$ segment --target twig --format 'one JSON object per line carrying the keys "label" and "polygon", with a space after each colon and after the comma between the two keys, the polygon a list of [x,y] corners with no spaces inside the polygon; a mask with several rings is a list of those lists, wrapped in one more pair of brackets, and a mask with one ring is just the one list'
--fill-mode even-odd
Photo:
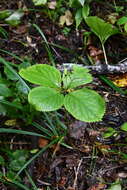
{"label": "twig", "polygon": [[82,158],[79,162],[77,169],[75,168],[74,167],[75,173],[75,177],[73,185],[73,189],[75,190],[76,189],[78,176],[80,167],[82,163],[83,159]]}
{"label": "twig", "polygon": [[[92,65],[85,66],[81,64],[78,64],[78,65],[91,70],[93,73],[100,74],[106,74],[121,73],[126,73],[127,71],[127,58],[125,58],[125,59],[121,61],[116,65],[108,65],[110,64],[106,65],[107,64]],[[58,68],[62,71],[66,68],[66,69],[71,71],[73,67],[74,64],[72,63],[63,63],[63,65]]]}

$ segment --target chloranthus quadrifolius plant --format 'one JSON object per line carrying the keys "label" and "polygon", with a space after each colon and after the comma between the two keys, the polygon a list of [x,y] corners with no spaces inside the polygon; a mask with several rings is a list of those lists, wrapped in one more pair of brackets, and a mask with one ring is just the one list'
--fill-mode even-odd
{"label": "chloranthus quadrifolius plant", "polygon": [[66,68],[62,74],[59,70],[52,66],[45,64],[37,64],[20,70],[19,74],[26,80],[34,84],[39,85],[29,91],[28,98],[29,103],[33,105],[34,106],[36,110],[46,112],[57,110],[64,106],[67,111],[74,117],[79,120],[87,122],[91,122],[100,121],[102,118],[104,114],[105,110],[105,102],[103,98],[96,92],[83,86],[88,83],[92,82],[92,77],[91,75],[87,69],[83,67],[75,65],[73,65],[73,69],[69,71],[68,72]]}

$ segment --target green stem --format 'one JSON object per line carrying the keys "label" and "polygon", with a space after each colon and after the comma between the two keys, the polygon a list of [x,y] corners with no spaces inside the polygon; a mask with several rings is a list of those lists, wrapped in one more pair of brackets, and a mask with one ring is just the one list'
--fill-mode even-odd
{"label": "green stem", "polygon": [[104,54],[105,64],[108,65],[108,62],[106,53],[105,48],[103,43],[101,43],[102,45],[103,52]]}

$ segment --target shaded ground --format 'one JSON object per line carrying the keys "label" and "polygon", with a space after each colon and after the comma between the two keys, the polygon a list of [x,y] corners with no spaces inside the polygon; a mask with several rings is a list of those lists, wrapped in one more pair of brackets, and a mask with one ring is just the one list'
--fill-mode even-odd
{"label": "shaded ground", "polygon": [[[127,137],[127,133],[120,131],[120,126],[127,121],[127,99],[125,95],[122,95],[115,91],[101,80],[96,74],[91,87],[98,91],[100,94],[104,96],[107,103],[107,108],[106,113],[102,121],[97,123],[88,123],[77,121],[72,118],[62,110],[63,117],[62,122],[66,124],[69,129],[64,142],[74,149],[71,149],[60,146],[57,150],[53,147],[43,153],[30,165],[28,169],[32,177],[38,188],[42,190],[48,189],[71,190],[99,190],[106,189],[114,182],[119,179],[122,185],[122,189],[126,190],[127,182],[127,168],[126,164],[127,160],[127,149],[126,145]],[[52,21],[45,13],[38,11],[26,11],[21,23],[18,27],[11,27],[1,21],[1,25],[8,31],[8,38],[6,39],[0,36],[0,49],[10,52],[32,63],[51,64],[46,50],[45,43],[38,32],[30,23],[36,23],[43,32],[48,42],[67,48],[64,50],[54,45],[50,46],[54,61],[59,65],[68,62],[76,62],[81,63],[85,62],[89,63],[89,60],[87,56],[89,52],[84,45],[83,37],[84,27],[83,25],[77,32],[74,25],[70,27],[70,31],[68,35],[63,34],[63,29],[57,23]],[[0,137],[0,143],[3,148],[11,147],[13,150],[20,149],[30,150],[38,147],[38,138],[32,137],[9,135],[5,134]],[[107,52],[109,61],[115,64],[124,58],[126,58],[126,47],[127,43],[126,36],[119,35],[111,38],[106,45]],[[115,10],[112,6],[112,1],[106,2],[102,2],[99,1],[91,3],[92,10],[92,14],[98,16],[107,15]],[[15,2],[17,1],[9,2],[11,1],[0,1],[0,9],[17,9],[25,6],[23,1]],[[117,132],[109,138],[103,138],[103,133],[106,131],[107,127],[113,127]],[[19,65],[20,62],[4,52],[0,51],[0,55],[7,60]],[[0,189],[2,190],[21,189],[10,185],[1,183]],[[26,128],[24,121],[17,116],[18,124],[16,128],[25,130]],[[4,126],[6,120],[14,118],[14,116],[10,117],[6,116],[1,116],[1,124]],[[100,49],[100,44],[94,36],[92,40],[94,46]],[[26,177],[23,178],[23,183],[28,185],[31,188],[29,183]],[[33,118],[43,125],[43,124],[38,115]],[[119,6],[126,6],[126,3],[117,2]],[[34,127],[28,126],[29,130],[34,131]],[[3,66],[0,64],[1,73],[3,74]],[[11,142],[17,142],[11,146],[7,144]],[[2,148],[1,151],[3,155]]]}

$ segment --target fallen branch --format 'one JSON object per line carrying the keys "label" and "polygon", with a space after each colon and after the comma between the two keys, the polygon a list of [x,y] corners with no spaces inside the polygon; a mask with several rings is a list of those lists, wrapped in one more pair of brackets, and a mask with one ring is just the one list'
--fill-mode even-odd
{"label": "fallen branch", "polygon": [[[98,74],[106,74],[121,73],[126,73],[127,71],[127,58],[125,58],[125,59],[121,61],[116,65],[111,65],[107,64],[109,65],[103,64],[91,65],[85,66],[80,64],[78,65],[86,68],[92,71],[93,73]],[[66,69],[71,71],[74,64],[70,63],[63,63],[62,67],[61,65],[59,69],[62,71],[66,68]]]}

